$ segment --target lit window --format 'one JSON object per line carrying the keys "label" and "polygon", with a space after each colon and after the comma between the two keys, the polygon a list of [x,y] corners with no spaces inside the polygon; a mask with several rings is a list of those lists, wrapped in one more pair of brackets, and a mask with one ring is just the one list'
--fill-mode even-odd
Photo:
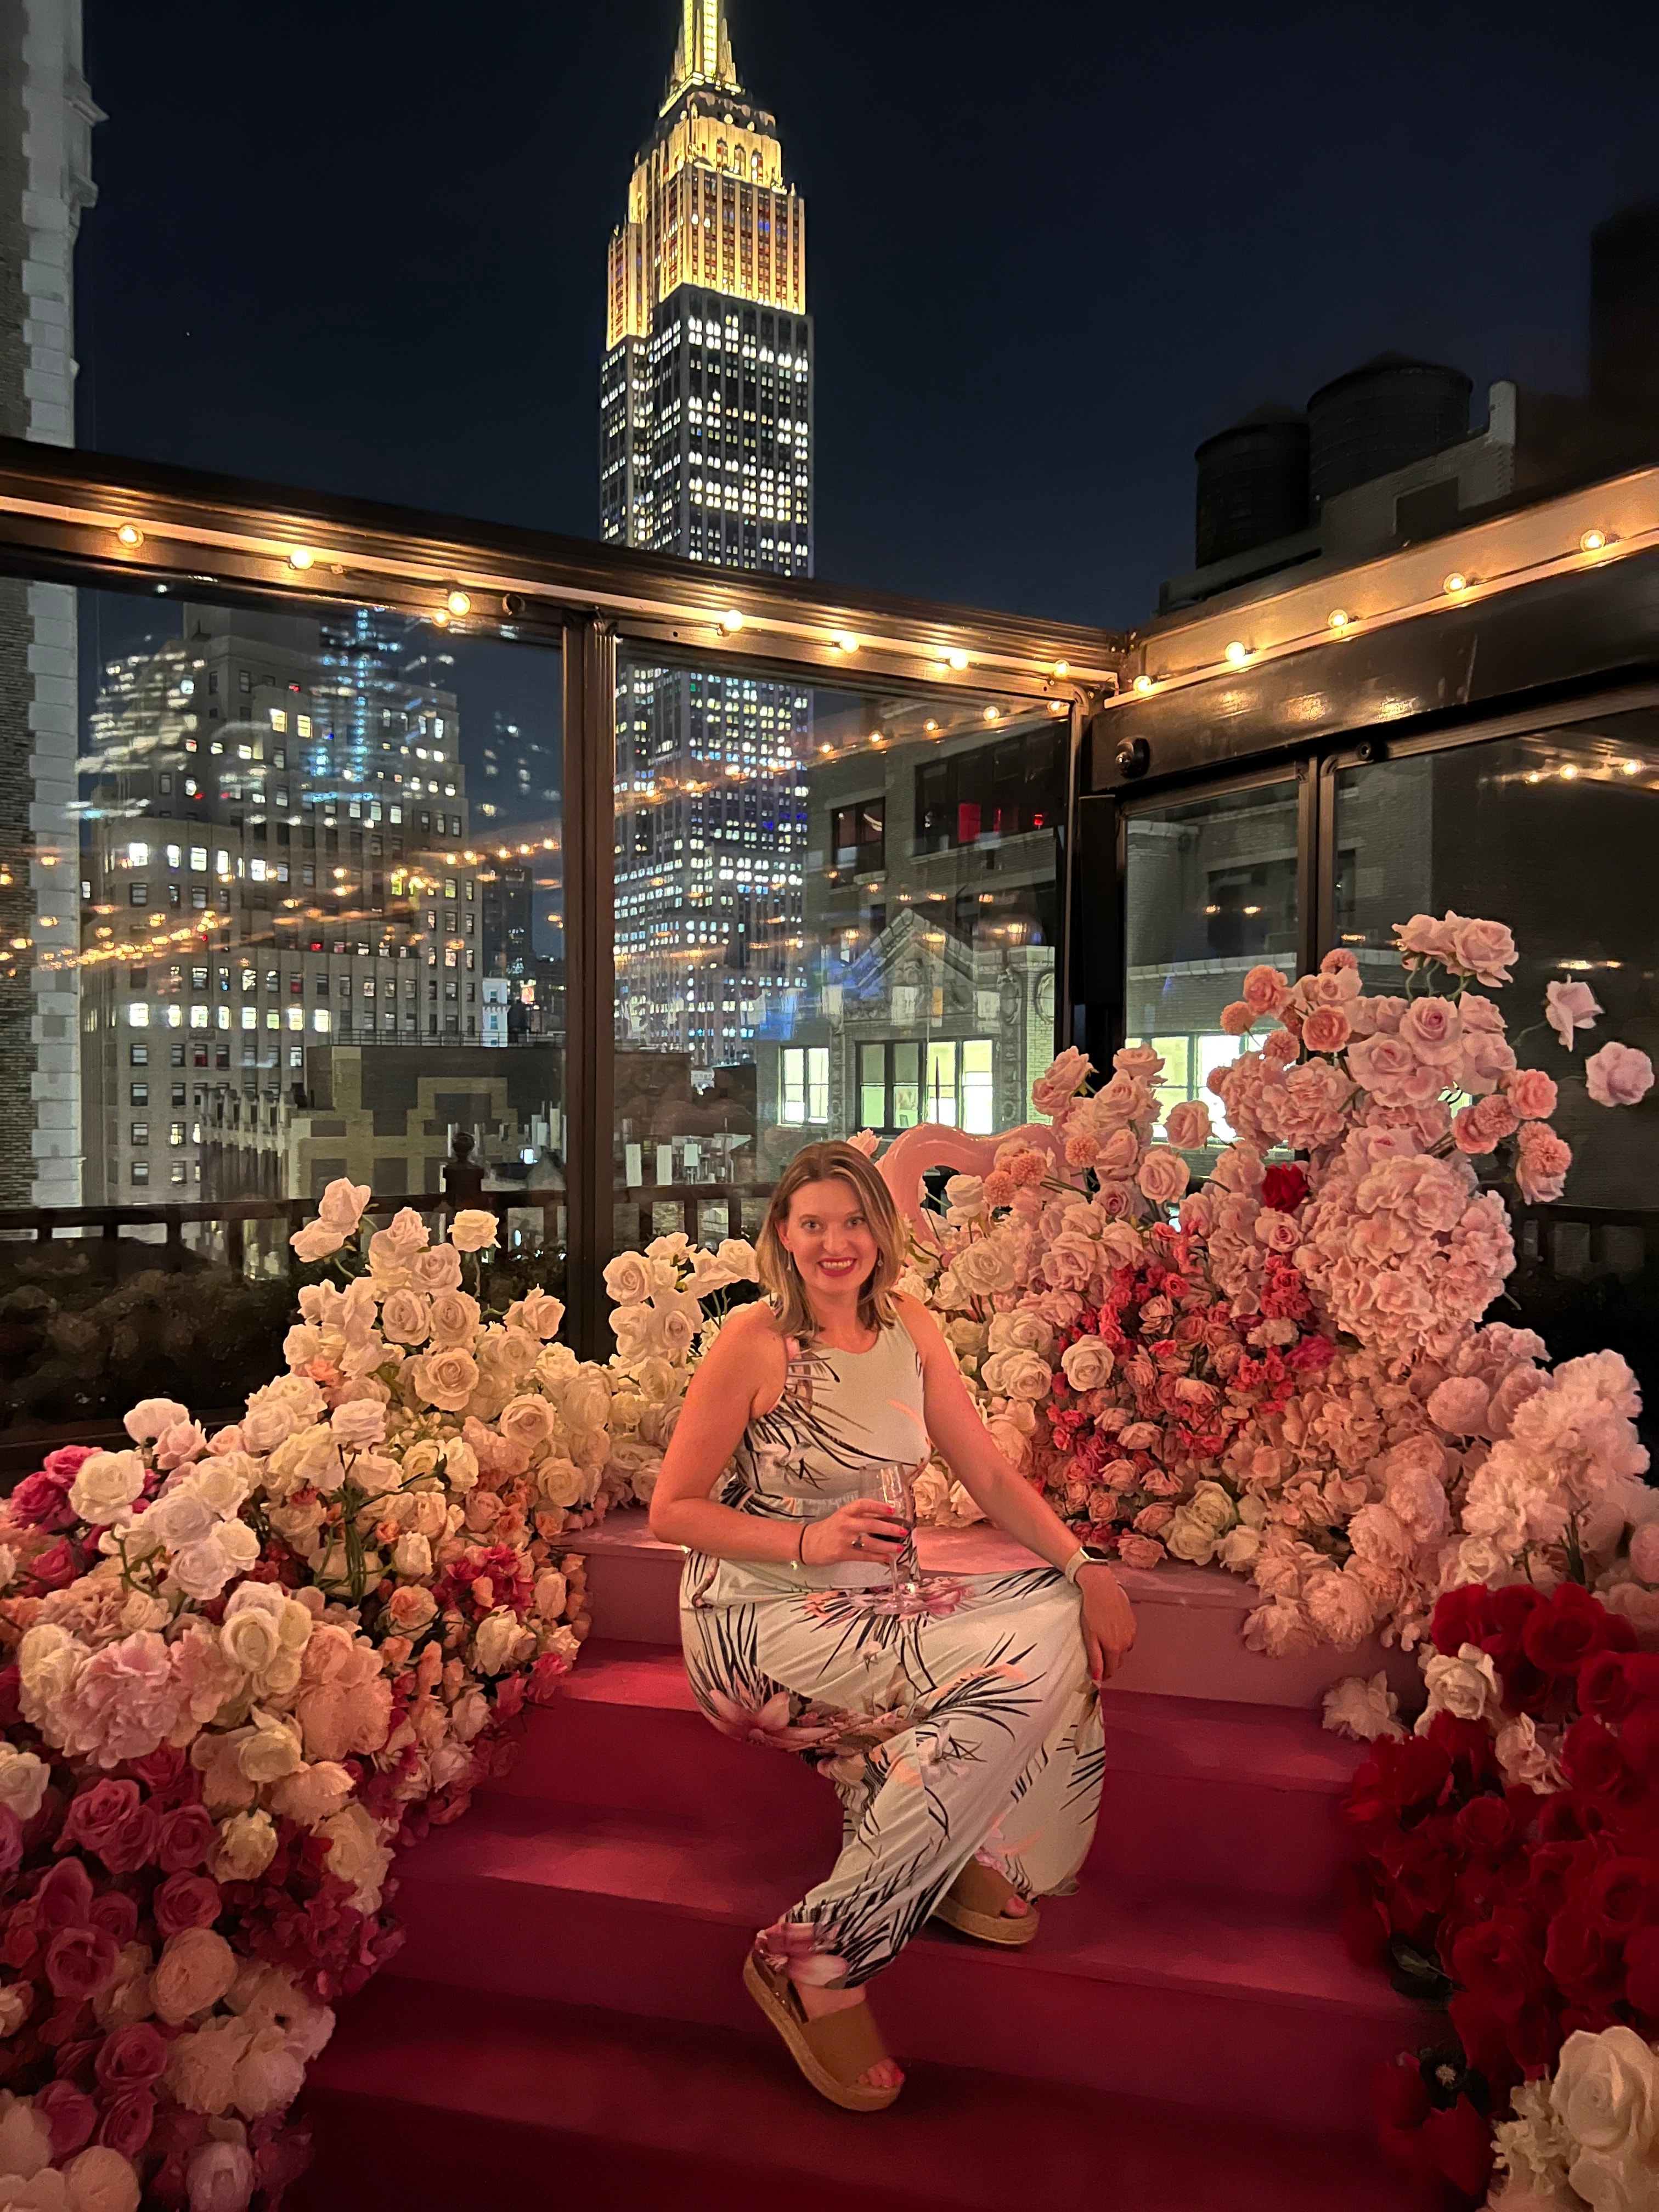
{"label": "lit window", "polygon": [[296,716],[296,734],[301,739],[310,738],[313,733],[313,726],[312,718],[306,714],[301,714]]}
{"label": "lit window", "polygon": [[279,733],[286,732],[288,726],[288,716],[286,711],[281,708],[272,708],[270,711],[270,723],[273,731]]}
{"label": "lit window", "polygon": [[130,865],[135,867],[142,867],[148,865],[149,854],[148,844],[142,842],[131,842],[127,848],[127,857]]}
{"label": "lit window", "polygon": [[205,1005],[193,1005],[190,1010],[190,1026],[194,1030],[206,1030],[210,1025],[209,1015],[210,1010]]}
{"label": "lit window", "polygon": [[208,860],[207,848],[192,845],[189,849],[189,864],[191,871],[204,872],[207,870]]}
{"label": "lit window", "polygon": [[178,870],[181,862],[181,848],[178,845],[169,844],[166,848],[167,865],[170,870]]}
{"label": "lit window", "polygon": [[130,1026],[137,1029],[147,1028],[149,1024],[149,1011],[147,1002],[140,1000],[129,1001],[127,1008],[127,1019]]}
{"label": "lit window", "polygon": [[241,1027],[245,1031],[256,1029],[258,1022],[258,1010],[251,1006],[244,1006],[241,1009]]}
{"label": "lit window", "polygon": [[267,872],[267,864],[264,859],[255,857],[249,862],[249,872],[250,879],[254,882],[263,882],[266,880]]}
{"label": "lit window", "polygon": [[988,1134],[994,1131],[994,1046],[989,1040],[966,1041],[961,1048],[962,1066],[961,1082],[962,1127],[969,1133]]}
{"label": "lit window", "polygon": [[957,1048],[954,1042],[933,1041],[927,1044],[927,1120],[945,1127],[957,1126]]}
{"label": "lit window", "polygon": [[230,1009],[226,1006],[222,1004],[216,1007],[216,1027],[222,1030],[227,1030],[231,1027],[230,1016]]}
{"label": "lit window", "polygon": [[230,857],[227,849],[220,848],[216,850],[214,857],[216,874],[223,878],[228,878],[231,872]]}
{"label": "lit window", "polygon": [[313,1028],[315,1032],[325,1034],[331,1030],[331,1013],[328,1008],[318,1007],[313,1011]]}
{"label": "lit window", "polygon": [[303,1006],[291,1006],[287,1010],[289,1030],[296,1031],[303,1030],[305,1018]]}

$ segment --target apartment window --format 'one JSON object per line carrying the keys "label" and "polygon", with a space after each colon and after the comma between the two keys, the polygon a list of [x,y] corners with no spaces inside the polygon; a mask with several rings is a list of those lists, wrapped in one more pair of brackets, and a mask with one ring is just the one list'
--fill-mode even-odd
{"label": "apartment window", "polygon": [[149,903],[149,886],[144,879],[134,879],[129,884],[129,903],[135,907],[144,907]]}
{"label": "apartment window", "polygon": [[169,1145],[173,1147],[181,1146],[185,1141],[186,1124],[181,1121],[174,1121],[169,1124]]}
{"label": "apartment window", "polygon": [[884,799],[878,798],[834,810],[831,842],[836,869],[860,872],[877,872],[884,868]]}
{"label": "apartment window", "polygon": [[136,1185],[148,1183],[149,1179],[149,1166],[148,1161],[136,1159],[131,1164],[130,1176],[131,1182]]}
{"label": "apartment window", "polygon": [[182,1160],[172,1162],[170,1168],[170,1182],[174,1185],[184,1185],[188,1180],[188,1164]]}
{"label": "apartment window", "polygon": [[186,1102],[186,1085],[183,1081],[173,1083],[171,1086],[171,1104],[176,1108],[184,1106]]}
{"label": "apartment window", "polygon": [[206,909],[208,903],[208,893],[206,885],[192,885],[191,897],[191,907],[193,910],[202,911]]}
{"label": "apartment window", "polygon": [[147,1146],[149,1142],[149,1126],[147,1122],[135,1121],[131,1124],[131,1143],[135,1146]]}
{"label": "apartment window", "polygon": [[147,1106],[149,1103],[149,1086],[147,1081],[134,1081],[130,1087],[130,1103],[136,1107]]}
{"label": "apartment window", "polygon": [[780,1053],[780,1121],[791,1126],[826,1123],[829,1119],[829,1048],[819,1047],[789,1047]]}
{"label": "apartment window", "polygon": [[143,1042],[135,1042],[130,1045],[130,1066],[136,1067],[148,1066],[148,1044]]}
{"label": "apartment window", "polygon": [[913,1039],[861,1044],[859,1048],[859,1125],[883,1134],[915,1127],[921,1119],[921,1043]]}

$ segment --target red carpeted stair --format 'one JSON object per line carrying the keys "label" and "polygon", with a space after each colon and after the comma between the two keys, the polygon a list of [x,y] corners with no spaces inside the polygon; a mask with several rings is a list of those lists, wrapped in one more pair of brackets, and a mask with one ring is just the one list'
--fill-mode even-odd
{"label": "red carpeted stair", "polygon": [[[798,1761],[721,1738],[694,1709],[672,1636],[677,1558],[624,1522],[591,1542],[597,1635],[560,1701],[535,1717],[515,1773],[403,1861],[398,1902],[410,1939],[390,1970],[349,2007],[307,2091],[319,2161],[295,2202],[306,2212],[394,2200],[410,2210],[460,2203],[638,2205],[671,2190],[680,2212],[860,2201],[873,2208],[1048,2206],[1405,2208],[1419,2202],[1370,2148],[1365,2094],[1375,2061],[1425,2039],[1425,2019],[1346,1959],[1336,1930],[1337,1800],[1358,1753],[1321,1729],[1305,1680],[1267,1674],[1232,1641],[1246,1591],[1231,1579],[1176,1571],[1138,1587],[1142,1645],[1109,1702],[1109,1778],[1097,1843],[1076,1897],[1044,1902],[1042,1930],[1030,1951],[996,1954],[939,1929],[915,1942],[872,1991],[885,2033],[911,2078],[891,2113],[855,2118],[827,2108],[800,2081],[741,1990],[738,1972],[751,1935],[814,1881],[834,1856],[841,1822],[834,1793]],[[939,1563],[992,1565],[1000,1540],[944,1539]],[[1299,1703],[1254,1701],[1286,1687]]]}

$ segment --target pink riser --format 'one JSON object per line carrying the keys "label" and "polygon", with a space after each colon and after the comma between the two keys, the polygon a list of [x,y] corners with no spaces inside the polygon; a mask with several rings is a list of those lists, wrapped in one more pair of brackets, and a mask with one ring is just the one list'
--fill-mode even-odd
{"label": "pink riser", "polygon": [[[1137,1611],[1137,1644],[1116,1680],[1124,1690],[1206,1700],[1316,1709],[1325,1690],[1346,1676],[1384,1671],[1402,1698],[1421,1701],[1421,1675],[1410,1656],[1369,1640],[1350,1654],[1325,1646],[1278,1660],[1252,1652],[1242,1642],[1243,1622],[1261,1600],[1252,1584],[1220,1569],[1196,1569],[1171,1563],[1154,1571],[1120,1571]],[[594,1632],[609,1639],[665,1644],[678,1641],[678,1583],[684,1553],[652,1538],[643,1511],[627,1508],[568,1541],[586,1555]],[[960,1531],[921,1530],[917,1540],[925,1567],[963,1573],[1013,1571],[1041,1564],[1022,1547],[994,1529],[974,1528]]]}

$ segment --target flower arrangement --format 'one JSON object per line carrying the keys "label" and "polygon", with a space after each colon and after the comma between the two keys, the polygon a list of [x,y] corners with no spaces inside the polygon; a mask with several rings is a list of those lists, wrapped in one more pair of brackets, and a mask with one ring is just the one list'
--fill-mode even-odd
{"label": "flower arrangement", "polygon": [[[1507,980],[1515,945],[1502,924],[1419,915],[1398,931],[1405,993],[1366,996],[1355,956],[1340,950],[1297,981],[1258,966],[1221,1019],[1230,1035],[1263,1037],[1209,1079],[1234,1135],[1222,1146],[1203,1103],[1176,1103],[1155,1142],[1161,1060],[1146,1046],[1121,1051],[1100,1089],[1080,1052],[1062,1053],[1033,1091],[1036,1109],[1053,1119],[1065,1165],[1018,1141],[1000,1147],[988,1175],[953,1177],[938,1236],[917,1241],[907,1286],[933,1306],[997,1441],[1087,1539],[1135,1566],[1215,1561],[1255,1578],[1265,1601],[1247,1625],[1253,1647],[1278,1654],[1326,1640],[1352,1650],[1372,1632],[1414,1643],[1441,1589],[1577,1543],[1595,1557],[1611,1602],[1659,1617],[1659,1535],[1636,1540],[1647,1510],[1629,1369],[1608,1353],[1548,1373],[1536,1334],[1480,1321],[1515,1262],[1500,1176],[1531,1201],[1559,1195],[1571,1153],[1551,1126],[1558,1085],[1517,1060],[1490,988]],[[1587,1063],[1587,1090],[1598,1103],[1634,1104],[1652,1084],[1646,1055],[1609,1044]],[[1552,983],[1546,1017],[1568,1042],[1600,1012],[1585,984]],[[918,1496],[936,1520],[962,1519],[974,1510],[937,1468]]]}
{"label": "flower arrangement", "polygon": [[[618,1343],[608,1369],[610,1452],[605,1474],[608,1497],[648,1504],[695,1367],[717,1332],[733,1286],[758,1280],[755,1249],[745,1240],[727,1238],[714,1253],[692,1245],[683,1232],[656,1238],[643,1252],[628,1251],[612,1261],[605,1270],[605,1285],[614,1304],[610,1323]],[[712,1315],[705,1310],[710,1300],[718,1302]]]}
{"label": "flower arrangement", "polygon": [[1455,2045],[1397,2062],[1379,2081],[1377,2103],[1386,2142],[1419,2172],[1438,2173],[1475,2199],[1485,2191],[1496,2154],[1512,2177],[1501,2203],[1632,2212],[1659,2197],[1659,2075],[1650,2045],[1659,2030],[1659,1656],[1638,1650],[1632,1624],[1570,1579],[1547,1593],[1527,1583],[1458,1587],[1439,1599],[1424,1668],[1428,1702],[1412,1734],[1404,1733],[1382,1683],[1344,1685],[1329,1695],[1328,1717],[1375,1741],[1344,1806],[1361,1852],[1347,1934],[1358,1954],[1389,1961],[1403,1985],[1446,2003]]}
{"label": "flower arrangement", "polygon": [[131,1449],[58,1451],[0,1507],[0,1706],[7,1727],[0,1761],[0,2188],[4,2202],[78,2212],[131,2212],[140,2201],[237,2212],[258,2191],[271,2203],[304,2164],[305,2142],[285,2118],[309,2061],[329,2039],[335,1999],[358,1988],[398,1942],[386,1903],[396,1852],[433,1823],[453,1819],[507,1751],[515,1717],[553,1692],[586,1632],[581,1562],[559,1545],[565,1528],[602,1507],[610,1453],[608,1380],[555,1342],[562,1308],[541,1291],[487,1314],[481,1257],[496,1235],[492,1214],[462,1211],[441,1244],[410,1210],[362,1243],[368,1191],[336,1182],[295,1245],[332,1276],[302,1289],[283,1375],[251,1395],[240,1420],[208,1437],[179,1402],[148,1399],[125,1417]]}

